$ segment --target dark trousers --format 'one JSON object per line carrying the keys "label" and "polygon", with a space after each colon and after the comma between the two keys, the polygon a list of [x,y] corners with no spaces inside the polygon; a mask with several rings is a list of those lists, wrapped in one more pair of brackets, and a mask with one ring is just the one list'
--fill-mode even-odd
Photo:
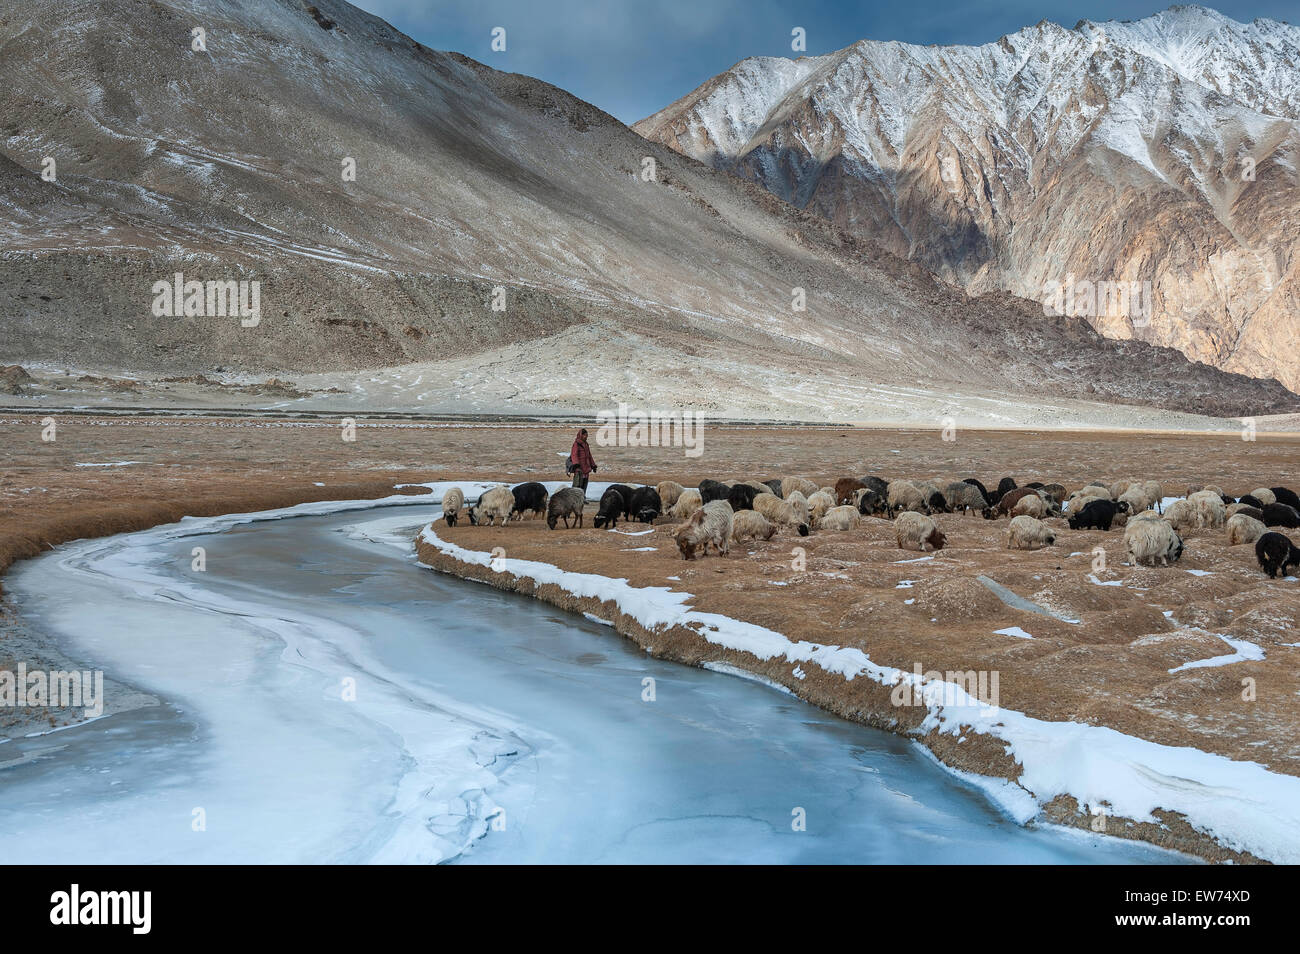
{"label": "dark trousers", "polygon": [[588,483],[588,476],[583,474],[581,471],[575,471],[573,477],[572,486],[579,489],[586,490]]}

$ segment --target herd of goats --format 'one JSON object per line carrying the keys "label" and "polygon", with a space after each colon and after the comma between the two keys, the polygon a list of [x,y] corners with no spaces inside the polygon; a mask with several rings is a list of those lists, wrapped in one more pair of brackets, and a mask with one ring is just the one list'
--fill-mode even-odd
{"label": "herd of goats", "polygon": [[[1300,551],[1286,535],[1270,528],[1300,529],[1300,496],[1286,487],[1260,488],[1233,499],[1216,486],[1190,486],[1184,496],[1164,506],[1164,490],[1158,482],[1124,479],[1107,485],[1096,481],[1070,493],[1062,484],[1033,482],[1021,487],[1007,476],[992,491],[974,477],[939,485],[930,481],[888,480],[875,476],[842,478],[826,487],[800,476],[769,480],[704,480],[693,490],[671,480],[640,488],[615,482],[602,493],[594,520],[595,528],[615,528],[619,519],[651,523],[667,520],[679,523],[674,538],[684,559],[707,555],[710,547],[725,555],[733,542],[768,539],[785,528],[806,537],[810,531],[845,531],[859,527],[866,518],[892,519],[900,548],[927,551],[943,549],[948,540],[933,519],[934,513],[979,513],[986,519],[1011,518],[1004,537],[1007,548],[1029,550],[1055,545],[1060,517],[1074,530],[1108,530],[1122,525],[1129,563],[1168,566],[1180,560],[1184,544],[1177,531],[1186,528],[1224,528],[1230,545],[1253,544],[1260,567],[1273,579],[1300,565]],[[526,514],[545,515],[549,529],[583,526],[586,490],[568,487],[550,494],[541,482],[489,488],[468,508],[460,488],[448,488],[442,499],[443,519],[454,528],[464,508],[472,525],[503,525]]]}

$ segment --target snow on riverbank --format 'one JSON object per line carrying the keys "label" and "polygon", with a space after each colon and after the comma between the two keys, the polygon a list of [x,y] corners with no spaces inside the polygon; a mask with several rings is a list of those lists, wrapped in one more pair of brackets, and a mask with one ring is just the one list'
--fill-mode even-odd
{"label": "snow on riverbank", "polygon": [[612,602],[646,629],[688,626],[713,644],[768,660],[779,657],[798,667],[814,664],[849,681],[862,676],[888,687],[906,683],[928,709],[919,734],[935,730],[958,737],[976,732],[1001,740],[1023,769],[1017,785],[985,787],[1004,809],[1023,824],[1059,795],[1075,797],[1083,811],[1159,824],[1157,810],[1181,813],[1192,827],[1216,838],[1223,846],[1280,863],[1300,863],[1300,778],[1270,772],[1258,763],[1236,761],[1197,749],[1160,745],[1104,727],[1071,722],[1048,722],[1008,709],[985,706],[961,686],[874,663],[863,650],[791,640],[781,633],[728,617],[691,610],[692,594],[665,587],[634,587],[626,580],[566,571],[544,562],[504,558],[493,561],[489,553],[469,550],[439,538],[432,523],[421,532],[421,541],[461,563],[532,580],[535,585],[553,584],[577,597]]}

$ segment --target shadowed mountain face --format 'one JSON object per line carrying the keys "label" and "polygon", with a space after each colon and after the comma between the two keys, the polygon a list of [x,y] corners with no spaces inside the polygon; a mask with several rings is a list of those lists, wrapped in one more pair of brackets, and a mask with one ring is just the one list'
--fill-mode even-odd
{"label": "shadowed mountain face", "polygon": [[[1043,316],[1041,307],[999,292],[976,300],[837,224],[779,201],[760,188],[644,140],[606,114],[551,86],[421,46],[375,18],[341,2],[285,0],[105,0],[40,3],[0,0],[0,293],[0,359],[164,374],[202,371],[217,365],[248,372],[346,372],[418,364],[445,396],[492,388],[507,405],[589,410],[625,400],[772,416],[875,417],[881,394],[900,387],[944,396],[960,416],[962,395],[1012,395],[1023,401],[1061,397],[1157,406],[1213,414],[1264,414],[1295,408],[1296,397],[1276,384],[1226,374],[1140,342],[1108,343],[1081,320]],[[217,314],[189,282],[259,282],[258,321]],[[182,314],[156,313],[175,298],[154,288],[182,275]]]}
{"label": "shadowed mountain face", "polygon": [[875,241],[976,294],[998,289],[1036,300],[1052,299],[1062,284],[1148,281],[1152,307],[1075,306],[1101,333],[1174,347],[1196,360],[1300,388],[1300,254],[1300,28],[1264,19],[1242,25],[1202,7],[1176,7],[1138,22],[1081,23],[1069,31],[1047,21],[980,47],[924,47],[868,40],[830,55],[798,59],[760,58],[744,61],[635,127],[648,138],[755,182],[790,202]]}

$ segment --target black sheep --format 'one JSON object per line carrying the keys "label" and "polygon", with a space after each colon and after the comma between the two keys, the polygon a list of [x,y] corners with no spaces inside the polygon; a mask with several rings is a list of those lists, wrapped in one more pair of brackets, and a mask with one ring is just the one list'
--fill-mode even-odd
{"label": "black sheep", "polygon": [[1300,565],[1300,552],[1286,535],[1275,532],[1269,532],[1262,535],[1256,542],[1255,551],[1260,566],[1272,580],[1280,572],[1283,577],[1287,577],[1290,568]]}
{"label": "black sheep", "polygon": [[630,519],[634,518],[642,523],[651,523],[662,514],[662,502],[660,496],[655,488],[646,486],[635,489],[632,495],[630,505]]}
{"label": "black sheep", "polygon": [[617,489],[622,496],[624,503],[624,508],[621,515],[626,519],[631,519],[632,511],[631,502],[634,490],[631,486],[625,484],[617,483],[610,485],[610,489]]}
{"label": "black sheep", "polygon": [[617,519],[625,513],[628,503],[618,484],[608,488],[602,495],[594,522],[594,526],[599,529],[607,527],[612,530],[617,524]]}
{"label": "black sheep", "polygon": [[935,491],[929,497],[927,501],[927,506],[930,513],[951,513],[952,511],[945,497],[941,492]]}
{"label": "black sheep", "polygon": [[536,515],[540,516],[546,511],[549,495],[544,485],[539,482],[526,482],[511,489],[514,497],[514,504],[511,514],[512,519],[517,513],[521,518],[525,511],[531,511]]}
{"label": "black sheep", "polygon": [[732,507],[733,512],[743,510],[753,510],[753,501],[757,492],[755,488],[746,484],[737,484],[731,487],[726,498]]}
{"label": "black sheep", "polygon": [[887,514],[888,508],[886,499],[874,490],[867,490],[861,493],[858,503],[858,512],[865,516],[883,515]]}
{"label": "black sheep", "polygon": [[872,475],[859,478],[869,489],[879,495],[883,498],[887,498],[889,482],[881,477]]}
{"label": "black sheep", "polygon": [[1279,526],[1291,529],[1300,528],[1300,513],[1295,508],[1283,503],[1272,503],[1261,508],[1262,515],[1261,519],[1265,526]]}
{"label": "black sheep", "polygon": [[1018,489],[1018,486],[1013,478],[1009,477],[1005,477],[1000,480],[997,490],[999,496],[1004,495]]}
{"label": "black sheep", "polygon": [[766,486],[770,488],[773,494],[780,499],[783,497],[781,486],[781,482],[778,478],[772,480],[762,481]]}
{"label": "black sheep", "polygon": [[1109,531],[1119,508],[1115,502],[1104,500],[1095,499],[1090,501],[1076,514],[1069,516],[1068,522],[1071,529],[1090,529],[1094,528],[1104,531]]}
{"label": "black sheep", "polygon": [[1261,500],[1250,494],[1248,494],[1241,497],[1237,502],[1256,509],[1261,509],[1264,505]]}
{"label": "black sheep", "polygon": [[1263,520],[1263,516],[1262,507],[1245,506],[1238,510],[1237,513],[1246,515],[1262,522]]}
{"label": "black sheep", "polygon": [[1300,499],[1295,492],[1285,487],[1270,488],[1274,493],[1277,503],[1286,504],[1300,512]]}
{"label": "black sheep", "polygon": [[730,489],[725,483],[710,479],[705,479],[700,482],[699,487],[702,503],[706,504],[715,500],[727,500]]}

